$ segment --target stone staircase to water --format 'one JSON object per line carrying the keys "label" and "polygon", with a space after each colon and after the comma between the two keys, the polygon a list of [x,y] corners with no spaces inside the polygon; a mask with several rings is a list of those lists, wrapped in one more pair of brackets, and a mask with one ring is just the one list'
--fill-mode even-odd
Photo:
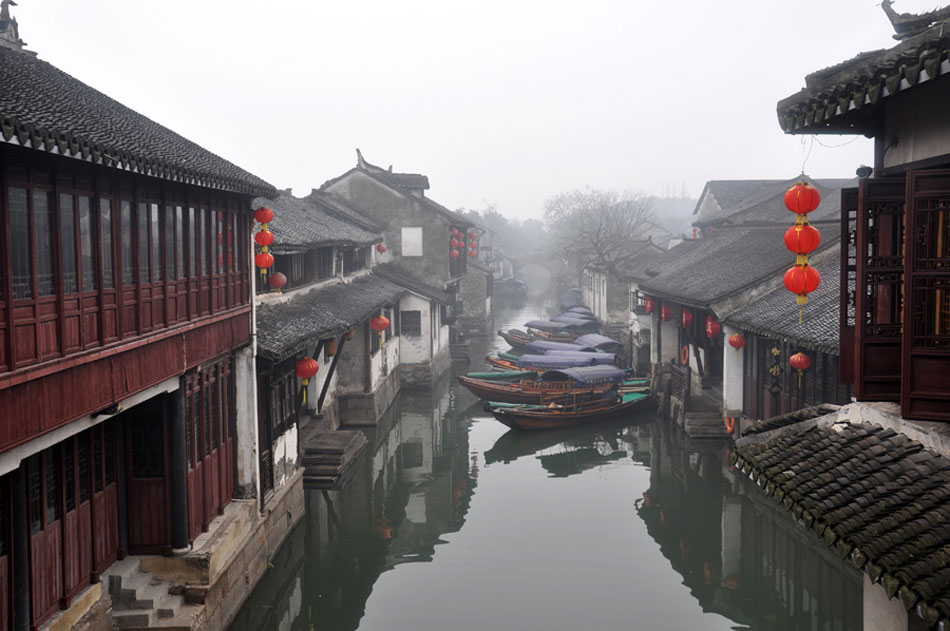
{"label": "stone staircase to water", "polygon": [[366,448],[367,440],[363,432],[356,430],[345,430],[339,429],[331,432],[320,432],[305,436],[302,442],[302,463],[304,467],[304,484],[308,487],[325,489],[334,488],[342,483],[352,466]]}
{"label": "stone staircase to water", "polygon": [[160,629],[164,631],[184,631],[192,629],[196,618],[201,611],[202,607],[186,603],[180,587],[176,588],[172,583],[160,580],[140,569],[141,560],[137,557],[131,556],[112,565],[103,576],[113,603],[113,627],[130,630]]}
{"label": "stone staircase to water", "polygon": [[720,439],[729,437],[722,417],[722,413],[715,401],[702,396],[692,396],[687,404],[684,422],[684,430],[689,437],[696,438],[711,438]]}

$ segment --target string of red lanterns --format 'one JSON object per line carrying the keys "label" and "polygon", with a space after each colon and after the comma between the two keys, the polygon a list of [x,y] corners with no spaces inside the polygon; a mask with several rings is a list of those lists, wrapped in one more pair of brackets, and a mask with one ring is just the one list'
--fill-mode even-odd
{"label": "string of red lanterns", "polygon": [[798,370],[799,376],[799,390],[802,386],[802,378],[804,371],[810,367],[811,363],[810,357],[801,352],[797,352],[789,358],[789,362],[792,367]]}
{"label": "string of red lanterns", "polygon": [[796,254],[796,264],[785,273],[784,280],[785,287],[797,296],[796,301],[799,306],[800,324],[803,317],[803,307],[808,301],[808,295],[817,289],[821,281],[821,275],[817,270],[809,265],[808,255],[819,247],[821,240],[820,232],[809,223],[807,215],[819,207],[821,198],[818,189],[802,180],[787,191],[784,199],[786,207],[797,215],[795,224],[785,233],[784,240],[787,249]]}
{"label": "string of red lanterns", "polygon": [[[261,224],[261,229],[255,236],[255,241],[261,248],[261,252],[255,255],[255,263],[261,270],[262,278],[266,277],[267,271],[274,263],[274,257],[269,251],[269,246],[273,244],[274,240],[274,234],[269,230],[268,225],[275,217],[274,211],[265,206],[256,210],[254,216],[255,220]],[[283,287],[283,283],[276,288]],[[284,284],[287,282],[285,276]]]}

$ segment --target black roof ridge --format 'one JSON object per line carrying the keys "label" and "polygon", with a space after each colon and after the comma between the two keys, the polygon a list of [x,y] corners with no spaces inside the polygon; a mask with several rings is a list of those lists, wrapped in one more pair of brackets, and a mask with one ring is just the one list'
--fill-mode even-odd
{"label": "black roof ridge", "polygon": [[[0,64],[0,81],[10,81],[13,85],[5,85],[3,91],[12,96],[5,103],[0,97],[0,137],[3,141],[38,151],[43,151],[144,175],[181,183],[268,198],[276,196],[277,190],[274,186],[192,141],[125,105],[51,64],[32,55],[0,47],[0,58],[5,57]],[[130,123],[144,131],[152,145],[166,143],[171,146],[161,148],[185,160],[176,161],[149,155],[157,147],[144,147],[139,151],[118,148],[108,141],[93,139],[95,132],[83,132],[81,124],[72,127],[68,124],[49,126],[29,120],[29,100],[16,90],[11,90],[18,80],[28,80],[21,73],[28,73],[32,88],[44,81],[58,81],[62,84],[55,87],[57,92],[77,92],[81,94],[64,94],[64,98],[72,96],[81,106],[109,110],[124,117],[123,124],[115,126],[103,133],[119,132],[131,146],[143,139],[128,136]],[[202,158],[221,168],[219,173],[185,165]],[[183,148],[204,156],[199,157],[182,154]],[[49,116],[66,116],[70,115],[57,109]],[[18,113],[14,103],[28,109]],[[44,95],[32,90],[41,99]],[[56,108],[58,104],[52,103],[49,107]],[[70,90],[61,90],[65,84]],[[182,143],[186,147],[174,147]]]}

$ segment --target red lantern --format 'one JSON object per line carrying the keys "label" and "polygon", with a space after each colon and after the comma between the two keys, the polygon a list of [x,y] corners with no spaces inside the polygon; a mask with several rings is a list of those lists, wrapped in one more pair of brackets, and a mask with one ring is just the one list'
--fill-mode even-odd
{"label": "red lantern", "polygon": [[664,304],[661,308],[661,318],[663,322],[671,320],[671,310],[669,306]]}
{"label": "red lantern", "polygon": [[381,243],[376,246],[376,251],[379,253],[384,253],[387,251],[387,247],[383,244]]}
{"label": "red lantern", "polygon": [[743,348],[746,344],[745,338],[740,333],[736,333],[729,337],[729,344],[738,351]]}
{"label": "red lantern", "polygon": [[469,244],[469,248],[474,249],[478,247],[478,245],[476,241],[470,241]]}
{"label": "red lantern", "polygon": [[319,370],[319,365],[317,361],[309,357],[305,357],[299,360],[298,359],[296,371],[297,377],[302,379],[303,391],[303,402],[306,403],[306,389],[309,383],[309,379],[316,375]]}
{"label": "red lantern", "polygon": [[712,316],[708,316],[706,320],[705,327],[706,333],[709,338],[714,338],[718,337],[721,333],[721,323]]}
{"label": "red lantern", "polygon": [[255,234],[254,238],[256,243],[260,246],[265,247],[272,245],[274,241],[274,234],[270,231],[266,229],[262,229],[262,230]]}
{"label": "red lantern", "polygon": [[459,257],[459,251],[453,248],[450,252],[450,258],[455,259]]}
{"label": "red lantern", "polygon": [[789,362],[792,367],[798,370],[799,376],[799,389],[801,389],[803,372],[809,368],[811,364],[811,358],[803,353],[799,352],[793,355],[789,358]]}
{"label": "red lantern", "polygon": [[656,303],[654,298],[648,296],[645,300],[645,304],[644,306],[646,313],[650,314],[654,311],[656,307]]}
{"label": "red lantern", "polygon": [[282,288],[286,285],[287,281],[287,277],[281,272],[276,272],[270,277],[269,282],[270,286],[275,289],[280,293]]}
{"label": "red lantern", "polygon": [[344,337],[348,340],[352,340],[354,339],[356,334],[356,330],[354,329],[350,329],[352,330],[347,331]]}
{"label": "red lantern", "polygon": [[271,267],[274,263],[274,256],[267,252],[263,252],[255,255],[255,264],[263,270]]}
{"label": "red lantern", "polygon": [[474,240],[478,238],[478,234],[475,232],[470,232],[469,234],[469,238]]}
{"label": "red lantern", "polygon": [[265,224],[270,222],[274,219],[275,215],[273,211],[267,207],[261,207],[256,211],[254,216],[256,221],[259,223]]}
{"label": "red lantern", "polygon": [[821,236],[819,231],[810,224],[796,224],[789,228],[785,234],[784,241],[786,246],[790,251],[799,255],[806,255],[818,248],[821,242]]}
{"label": "red lantern", "polygon": [[454,228],[452,230],[452,235],[457,237],[458,236],[460,235],[460,231],[458,229]]}
{"label": "red lantern", "polygon": [[389,328],[390,324],[390,320],[384,316],[377,316],[372,318],[370,322],[370,326],[377,332],[381,332]]}
{"label": "red lantern", "polygon": [[684,328],[688,328],[692,324],[693,320],[693,314],[691,310],[684,307],[682,311],[682,324]]}
{"label": "red lantern", "polygon": [[474,249],[473,249],[469,252],[469,256],[474,258],[475,257],[479,256],[478,255],[477,251]]}
{"label": "red lantern", "polygon": [[820,273],[814,268],[806,264],[793,266],[785,273],[784,280],[785,287],[790,291],[798,296],[797,300],[799,305],[807,304],[808,299],[807,294],[813,292],[820,285],[821,277]]}
{"label": "red lantern", "polygon": [[803,182],[799,182],[788,190],[785,195],[785,202],[787,209],[800,215],[806,215],[819,207],[821,198],[819,190],[810,184]]}
{"label": "red lantern", "polygon": [[458,240],[454,238],[450,240],[450,247],[454,248],[458,248],[461,244]]}

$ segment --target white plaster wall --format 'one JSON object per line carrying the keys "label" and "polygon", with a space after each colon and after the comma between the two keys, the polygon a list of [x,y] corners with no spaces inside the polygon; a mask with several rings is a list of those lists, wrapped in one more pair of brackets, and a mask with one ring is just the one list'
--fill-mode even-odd
{"label": "white plaster wall", "polygon": [[744,371],[744,354],[742,350],[737,350],[728,344],[728,339],[734,334],[744,332],[723,324],[723,336],[727,342],[723,346],[723,404],[728,416],[739,416],[743,407]]}
{"label": "white plaster wall", "polygon": [[[397,369],[400,363],[400,336],[395,336],[389,341],[384,343],[381,349],[372,355],[371,364],[371,373],[372,389],[375,389],[384,378]],[[374,330],[371,334],[377,334]]]}
{"label": "white plaster wall", "polygon": [[650,357],[651,365],[656,365],[662,363],[660,358],[659,337],[659,317],[655,309],[654,312],[645,316],[649,319],[650,325]]}
{"label": "white plaster wall", "polygon": [[432,315],[432,303],[428,300],[414,294],[408,294],[399,302],[399,310],[404,311],[420,311],[420,336],[400,335],[400,361],[407,364],[426,363],[432,358],[432,342],[431,335],[432,325],[431,321]]}
{"label": "white plaster wall", "polygon": [[[326,356],[325,349],[321,349],[321,351],[315,359],[319,362],[320,369],[317,374],[308,382],[306,408],[316,412],[319,397],[325,383],[330,376],[330,366],[333,360],[333,356]],[[337,365],[337,369],[332,376],[324,404],[324,408],[328,407],[335,398],[335,393],[343,360],[342,356]],[[353,342],[348,340],[344,345],[344,349]],[[339,342],[339,338],[335,338]]]}
{"label": "white plaster wall", "polygon": [[246,497],[260,497],[259,480],[259,466],[258,447],[259,443],[257,409],[257,390],[254,351],[250,346],[235,353],[235,387],[238,394],[236,398],[237,469],[237,484],[240,491]]}
{"label": "white plaster wall", "polygon": [[274,469],[274,489],[276,490],[282,487],[293,474],[298,464],[298,426],[294,425],[276,439],[272,445]]}
{"label": "white plaster wall", "polygon": [[943,80],[931,83],[920,85],[910,95],[898,95],[885,101],[885,128],[884,137],[887,144],[896,138],[897,144],[888,148],[883,157],[884,167],[893,167],[950,153],[950,126],[947,122],[946,112],[950,104],[950,90]]}
{"label": "white plaster wall", "polygon": [[414,256],[423,256],[423,227],[401,227],[401,255],[405,257]]}
{"label": "white plaster wall", "polygon": [[[662,345],[660,357],[660,362],[665,363],[675,358],[676,363],[680,363],[680,357],[679,332],[674,323],[674,318],[677,318],[675,308],[673,314],[670,320],[665,322],[659,321],[659,325],[662,330]],[[661,311],[658,307],[657,311]]]}
{"label": "white plaster wall", "polygon": [[406,519],[415,524],[427,524],[426,496],[424,492],[410,493],[410,495],[406,505],[405,512]]}
{"label": "white plaster wall", "polygon": [[429,415],[406,413],[401,416],[400,423],[402,427],[402,443],[420,443],[423,459],[421,465],[413,467],[403,467],[403,477],[410,483],[425,480],[432,472],[434,459],[432,421]]}
{"label": "white plaster wall", "polygon": [[898,598],[889,599],[882,585],[872,583],[870,579],[866,573],[862,573],[863,579],[863,631],[908,631],[908,614]]}
{"label": "white plaster wall", "polygon": [[335,388],[341,393],[363,392],[364,377],[366,333],[364,324],[360,323],[355,328],[355,334],[353,340],[348,340],[344,346],[336,371],[338,378]]}

